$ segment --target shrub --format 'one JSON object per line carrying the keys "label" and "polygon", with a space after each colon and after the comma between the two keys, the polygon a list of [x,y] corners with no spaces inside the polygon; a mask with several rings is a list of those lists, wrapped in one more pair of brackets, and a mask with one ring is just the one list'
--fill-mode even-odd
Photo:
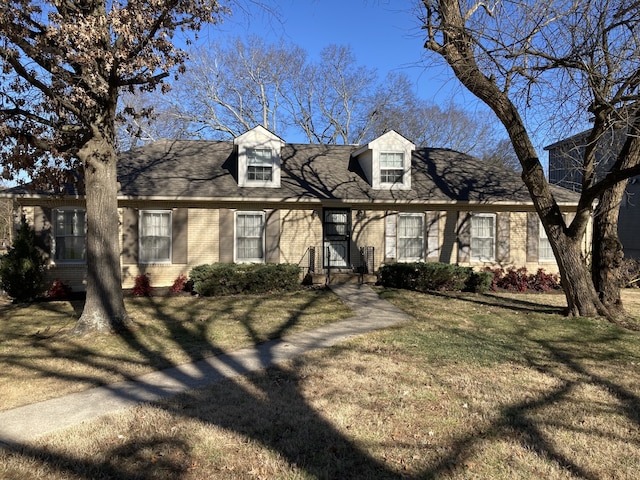
{"label": "shrub", "polygon": [[535,274],[529,274],[526,267],[515,268],[510,266],[506,271],[501,268],[493,269],[487,268],[486,272],[494,276],[491,285],[491,290],[503,289],[509,291],[522,292],[531,291],[548,292],[560,288],[559,275],[545,272],[543,269],[539,268]]}
{"label": "shrub", "polygon": [[416,289],[422,291],[461,291],[465,289],[466,282],[472,269],[443,263],[417,263],[417,270],[418,276],[416,284]]}
{"label": "shrub", "polygon": [[477,271],[472,271],[469,276],[466,282],[465,289],[466,291],[470,291],[476,293],[483,293],[489,290],[492,286],[494,276],[491,272],[485,271],[475,272]]}
{"label": "shrub", "polygon": [[499,281],[504,273],[504,270],[501,268],[497,268],[493,269],[489,267],[485,267],[485,271],[489,273],[492,277],[490,286],[491,290],[495,291],[499,289],[498,285]]}
{"label": "shrub", "polygon": [[294,291],[300,287],[300,270],[297,265],[289,264],[219,264],[201,265],[192,269],[189,275],[189,279],[193,284],[193,291],[202,296],[214,296],[238,294],[259,294],[283,291]]}
{"label": "shrub", "polygon": [[67,299],[70,295],[72,291],[71,287],[65,284],[60,280],[56,279],[48,290],[47,295],[48,298],[56,300],[60,300]]}
{"label": "shrub", "polygon": [[545,272],[543,269],[539,268],[536,273],[537,274],[531,276],[529,284],[529,288],[537,291],[548,292],[560,289],[561,287],[558,275]]}
{"label": "shrub", "polygon": [[378,283],[385,287],[392,288],[407,289],[411,290],[415,289],[418,275],[417,272],[417,267],[415,263],[397,263],[384,265],[379,269],[378,276]]}
{"label": "shrub", "polygon": [[41,295],[45,289],[43,282],[46,261],[36,245],[36,238],[34,230],[29,226],[24,215],[21,220],[21,224],[17,232],[12,245],[0,260],[0,287],[17,302],[25,302],[33,299]]}
{"label": "shrub", "polygon": [[510,291],[523,292],[527,291],[529,284],[529,276],[526,267],[521,267],[517,269],[513,267],[510,267],[497,282],[497,287]]}
{"label": "shrub", "polygon": [[418,262],[414,263],[403,263],[389,264],[382,266],[379,272],[379,284],[385,287],[407,289],[422,291],[465,291],[482,292],[489,288],[492,278],[491,273],[479,272],[474,272],[471,267],[465,267],[437,262],[431,263]]}
{"label": "shrub", "polygon": [[132,291],[133,296],[150,296],[153,290],[153,288],[150,283],[150,278],[148,274],[140,274],[135,277],[133,290]]}
{"label": "shrub", "polygon": [[186,275],[180,274],[174,281],[170,288],[170,292],[175,293],[179,293],[185,291],[190,291],[190,283]]}

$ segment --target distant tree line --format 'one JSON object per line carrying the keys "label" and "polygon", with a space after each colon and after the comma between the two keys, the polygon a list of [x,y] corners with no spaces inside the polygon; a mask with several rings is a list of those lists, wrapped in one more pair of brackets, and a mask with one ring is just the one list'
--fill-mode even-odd
{"label": "distant tree line", "polygon": [[[419,146],[449,148],[514,166],[519,165],[509,142],[492,114],[467,111],[455,103],[439,106],[418,97],[414,86],[404,72],[394,72],[381,79],[375,70],[359,64],[349,46],[328,45],[321,52],[318,61],[310,60],[306,51],[299,46],[283,43],[269,43],[260,37],[235,38],[193,51],[185,65],[185,73],[169,92],[126,96],[122,100],[122,126],[119,139],[121,149],[160,138],[193,138],[226,139],[239,135],[259,124],[284,138],[303,138],[307,143],[328,144],[361,144],[393,129],[405,136]],[[135,118],[125,114],[129,111],[150,112],[152,108],[154,114]]]}

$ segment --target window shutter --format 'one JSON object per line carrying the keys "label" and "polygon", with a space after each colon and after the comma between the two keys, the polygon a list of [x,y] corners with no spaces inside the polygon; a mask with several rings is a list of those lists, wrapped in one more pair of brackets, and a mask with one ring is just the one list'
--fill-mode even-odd
{"label": "window shutter", "polygon": [[51,257],[53,237],[52,224],[52,208],[37,206],[34,209],[34,226],[33,224],[36,240],[36,246],[39,248],[45,253],[47,257]]}
{"label": "window shutter", "polygon": [[458,237],[458,262],[470,262],[471,227],[471,214],[468,212],[458,212],[458,223],[457,227]]}
{"label": "window shutter", "polygon": [[497,215],[497,256],[496,258],[499,263],[508,263],[510,255],[510,212],[499,212]]}
{"label": "window shutter", "polygon": [[184,208],[173,209],[172,218],[172,263],[177,264],[188,264],[188,209]]}
{"label": "window shutter", "polygon": [[219,218],[219,261],[222,263],[234,263],[234,214],[233,210],[227,209],[220,209]]}
{"label": "window shutter", "polygon": [[527,215],[527,228],[526,251],[526,262],[538,262],[539,236],[539,218],[536,212],[529,212]]}
{"label": "window shutter", "polygon": [[427,240],[427,259],[431,261],[438,261],[440,256],[439,231],[439,219],[440,217],[438,212],[427,212],[426,218]]}
{"label": "window shutter", "polygon": [[389,213],[385,218],[385,261],[390,260],[397,260],[397,213]]}
{"label": "window shutter", "polygon": [[266,213],[265,237],[265,244],[266,248],[265,257],[265,262],[270,263],[280,263],[280,250],[279,246],[280,238],[280,210],[273,210]]}
{"label": "window shutter", "polygon": [[134,208],[126,207],[123,210],[123,243],[122,260],[123,264],[137,264],[138,260],[138,210]]}

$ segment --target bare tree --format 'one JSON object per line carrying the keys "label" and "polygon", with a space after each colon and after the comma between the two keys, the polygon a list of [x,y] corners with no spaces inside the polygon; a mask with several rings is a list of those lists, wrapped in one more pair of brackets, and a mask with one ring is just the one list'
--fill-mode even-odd
{"label": "bare tree", "polygon": [[516,171],[521,171],[521,166],[517,156],[509,139],[501,139],[489,149],[484,151],[482,157],[484,161],[501,165]]}
{"label": "bare tree", "polygon": [[[617,211],[626,180],[639,172],[638,93],[640,44],[637,32],[640,15],[640,3],[626,0],[542,0],[531,2],[503,0],[462,2],[458,0],[425,0],[420,3],[427,49],[441,56],[452,69],[459,81],[493,110],[506,129],[522,168],[522,177],[529,191],[556,256],[570,314],[590,316],[601,314],[613,320],[623,314],[618,288],[611,288],[616,265],[611,257],[597,254],[604,244],[614,245],[617,238]],[[523,114],[533,110],[538,118],[544,113],[550,118],[563,108],[586,121],[587,114],[593,121],[582,161],[582,190],[576,214],[571,224],[566,224],[547,181]],[[623,148],[607,173],[598,180],[595,175],[595,154],[598,142],[608,130],[622,121],[629,130]],[[594,224],[594,272],[605,272],[604,285],[594,283],[581,247],[593,206],[598,201]]]}
{"label": "bare tree", "polygon": [[299,47],[282,43],[270,44],[256,37],[243,40],[238,38],[195,51],[187,63],[187,72],[168,94],[144,99],[143,104],[154,107],[154,123],[142,125],[135,121],[128,124],[128,132],[147,132],[148,136],[180,137],[230,138],[239,135],[259,123],[280,136],[300,134],[310,143],[360,143],[371,139],[391,129],[398,131],[419,145],[444,147],[478,155],[492,148],[497,143],[496,120],[488,115],[470,114],[453,103],[444,109],[418,98],[408,76],[402,73],[393,73],[380,81],[375,71],[358,64],[350,48],[331,44],[324,49],[318,62],[309,61],[306,52]]}
{"label": "bare tree", "polygon": [[376,77],[376,71],[363,66],[357,65],[355,56],[349,47],[334,45],[329,45],[322,50],[320,63],[312,68],[312,72],[306,74],[307,78],[311,78],[311,83],[299,82],[297,88],[301,95],[305,93],[312,99],[316,99],[315,112],[309,112],[314,119],[315,129],[315,140],[319,143],[341,144],[360,143],[367,130],[368,123],[366,102],[375,83]]}
{"label": "bare tree", "polygon": [[156,92],[140,91],[132,93],[126,91],[120,94],[118,112],[116,117],[117,131],[116,147],[119,152],[127,151],[132,148],[165,138],[179,139],[191,136],[190,125],[188,121],[176,117],[161,110],[162,104],[157,103]]}
{"label": "bare tree", "polygon": [[356,141],[362,129],[362,111],[375,80],[375,72],[358,65],[349,47],[331,45],[322,50],[320,63],[308,63],[306,52],[298,46],[281,43],[269,44],[256,36],[245,40],[237,38],[226,44],[216,44],[193,54],[182,82],[166,98],[158,98],[158,111],[190,124],[192,136],[221,137],[236,136],[259,124],[281,136],[290,128],[301,130],[311,143],[347,143]]}
{"label": "bare tree", "polygon": [[218,43],[191,53],[185,75],[169,94],[156,99],[157,117],[177,120],[180,132],[188,131],[189,136],[215,138],[234,137],[259,124],[278,134],[287,128],[289,120],[282,109],[283,91],[303,69],[306,54],[299,47],[282,44],[269,44],[257,37],[249,37],[246,41],[240,38],[233,39],[228,44]]}
{"label": "bare tree", "polygon": [[443,108],[418,97],[407,76],[402,73],[390,73],[380,85],[369,101],[371,108],[369,129],[365,138],[374,138],[392,129],[397,131],[419,146],[447,148],[469,154],[480,156],[486,151],[492,149],[499,142],[495,117],[488,112],[472,114],[452,102]]}
{"label": "bare tree", "polygon": [[176,30],[197,30],[205,23],[216,23],[225,12],[216,0],[131,0],[119,2],[104,0],[8,0],[0,4],[0,147],[3,151],[3,168],[9,173],[25,171],[33,177],[45,175],[48,181],[62,167],[81,168],[83,173],[87,222],[87,295],[83,312],[76,326],[76,332],[115,330],[123,327],[128,320],[122,293],[117,202],[116,111],[121,90],[151,90],[182,65],[186,55],[171,42]]}

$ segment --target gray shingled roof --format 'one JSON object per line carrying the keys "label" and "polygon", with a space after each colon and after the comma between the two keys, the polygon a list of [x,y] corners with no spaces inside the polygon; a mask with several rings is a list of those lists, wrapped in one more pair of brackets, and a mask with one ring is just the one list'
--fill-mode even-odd
{"label": "gray shingled roof", "polygon": [[[357,160],[351,156],[359,147],[340,145],[284,144],[281,154],[281,188],[237,187],[237,161],[232,141],[180,140],[163,140],[122,153],[118,169],[121,197],[132,199],[139,198],[149,199],[214,201],[253,200],[277,202],[284,201],[343,201],[357,203],[417,202],[438,204],[461,203],[531,203],[530,197],[518,173],[500,166],[452,150],[427,148],[414,151],[412,159],[411,190],[375,190],[368,184]],[[551,186],[558,202],[576,203],[579,197],[569,190]],[[9,194],[34,194],[26,185],[7,190]],[[66,195],[82,194],[69,186]]]}
{"label": "gray shingled roof", "polygon": [[[122,154],[119,172],[122,196],[172,199],[266,199],[274,201],[313,199],[361,202],[376,201],[417,201],[433,203],[468,202],[476,203],[513,202],[530,202],[530,197],[518,173],[455,151],[444,149],[419,149],[413,152],[411,190],[374,190],[367,182],[356,160],[350,157],[358,146],[329,145],[286,144],[281,151],[281,188],[237,187],[237,164],[232,142],[189,140],[163,140]],[[559,202],[576,202],[578,197],[568,190],[552,187]]]}

